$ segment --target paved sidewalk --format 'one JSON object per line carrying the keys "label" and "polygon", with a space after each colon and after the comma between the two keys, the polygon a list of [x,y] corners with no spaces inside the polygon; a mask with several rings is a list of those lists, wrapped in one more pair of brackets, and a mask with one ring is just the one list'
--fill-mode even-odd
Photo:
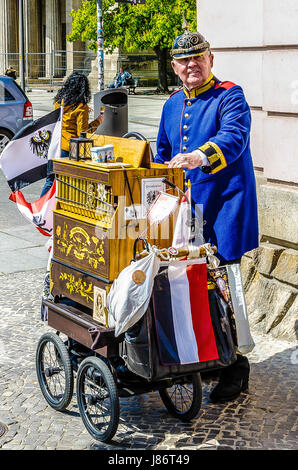
{"label": "paved sidewalk", "polygon": [[227,404],[212,404],[207,397],[214,384],[211,380],[203,384],[203,404],[198,416],[190,423],[185,424],[171,417],[162,403],[158,393],[152,393],[121,400],[120,423],[117,434],[109,445],[94,441],[87,432],[79,415],[75,395],[67,411],[58,413],[47,405],[39,388],[35,370],[35,350],[40,336],[51,329],[39,320],[40,298],[44,269],[34,270],[1,276],[0,307],[1,314],[0,331],[0,420],[9,429],[0,439],[0,449],[15,450],[33,449],[60,450],[80,450],[97,449],[120,450],[145,449],[158,450],[181,450],[185,452],[200,449],[271,449],[292,450],[297,449],[297,391],[297,374],[298,364],[297,345],[277,340],[253,330],[256,348],[249,356],[251,367],[249,393],[244,393],[236,400]]}
{"label": "paved sidewalk", "polygon": [[[46,267],[48,257],[48,253],[45,245],[47,238],[39,233],[37,229],[25,219],[18,209],[16,204],[12,202],[8,199],[10,191],[2,172],[0,169],[0,275],[37,268]],[[42,180],[30,186],[23,189],[24,196],[29,203],[39,198],[43,182]]]}

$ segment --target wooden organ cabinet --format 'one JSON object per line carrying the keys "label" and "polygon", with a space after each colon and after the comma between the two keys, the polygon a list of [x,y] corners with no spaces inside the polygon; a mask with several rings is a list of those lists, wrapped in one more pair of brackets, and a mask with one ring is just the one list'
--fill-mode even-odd
{"label": "wooden organ cabinet", "polygon": [[[54,169],[57,187],[56,193],[57,202],[54,214],[53,243],[53,257],[51,265],[51,292],[53,296],[64,296],[89,309],[94,318],[104,324],[101,306],[105,304],[106,296],[113,281],[132,260],[135,238],[143,234],[149,243],[160,248],[171,246],[173,234],[174,214],[170,216],[169,220],[159,226],[149,227],[147,219],[141,212],[141,205],[146,197],[150,199],[150,188],[154,188],[156,183],[160,184],[165,177],[180,189],[184,189],[184,173],[182,169],[170,169],[166,166],[150,162],[150,147],[148,142],[130,139],[102,136],[96,136],[94,144],[99,146],[109,144],[114,145],[115,163],[95,163],[90,160],[75,161],[67,158],[54,160]],[[170,187],[164,187],[167,192],[177,196],[177,192]],[[136,210],[137,220],[134,215]]]}

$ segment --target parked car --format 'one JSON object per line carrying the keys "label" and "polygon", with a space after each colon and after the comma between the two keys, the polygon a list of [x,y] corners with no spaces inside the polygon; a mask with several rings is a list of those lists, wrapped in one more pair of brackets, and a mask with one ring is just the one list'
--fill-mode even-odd
{"label": "parked car", "polygon": [[33,111],[31,102],[28,99],[25,93],[13,78],[5,76],[0,76],[0,153],[11,139],[19,130],[33,120]]}

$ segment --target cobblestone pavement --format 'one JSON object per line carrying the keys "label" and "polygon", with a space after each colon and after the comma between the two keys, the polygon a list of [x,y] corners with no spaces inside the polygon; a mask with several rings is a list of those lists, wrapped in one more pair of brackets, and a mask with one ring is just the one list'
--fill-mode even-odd
{"label": "cobblestone pavement", "polygon": [[0,277],[1,288],[0,295],[1,316],[0,321],[0,421],[8,427],[8,431],[0,439],[0,449],[15,450],[31,449],[64,450],[112,449],[121,450],[143,449],[166,450],[223,449],[271,449],[292,450],[297,449],[297,372],[298,364],[297,345],[276,340],[255,330],[252,331],[256,344],[254,351],[249,354],[251,373],[249,393],[244,393],[236,400],[228,404],[213,404],[209,401],[208,396],[215,383],[210,380],[203,383],[203,400],[202,407],[197,417],[190,423],[185,424],[171,417],[162,403],[158,393],[147,394],[121,400],[120,424],[112,443],[108,445],[94,441],[85,428],[78,412],[75,395],[67,411],[58,412],[49,407],[43,397],[38,384],[35,369],[35,353],[37,342],[42,334],[51,329],[39,320],[40,296],[44,271],[39,269]]}

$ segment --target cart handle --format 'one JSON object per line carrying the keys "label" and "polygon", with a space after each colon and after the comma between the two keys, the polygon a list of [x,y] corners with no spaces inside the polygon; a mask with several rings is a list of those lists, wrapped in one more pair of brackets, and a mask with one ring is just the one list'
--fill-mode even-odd
{"label": "cart handle", "polygon": [[[190,250],[186,249],[182,249],[172,250],[170,252],[166,249],[162,250],[160,250],[161,258],[163,252],[170,254],[170,256],[175,258],[186,257],[190,254]],[[134,253],[134,258],[136,261],[145,257],[150,253],[146,250],[143,251],[139,253],[135,254]],[[199,246],[199,257],[203,257],[207,256],[207,251],[205,247],[201,246],[200,248]],[[217,253],[217,247],[215,246],[211,246],[210,248],[213,252],[214,254]]]}
{"label": "cart handle", "polygon": [[147,254],[145,256],[149,254],[149,245],[147,240],[143,238],[137,237],[134,243],[133,250],[133,260],[137,261],[135,260],[139,259],[136,257],[138,256],[136,252],[138,242],[141,240],[145,248],[145,251],[143,251]]}

